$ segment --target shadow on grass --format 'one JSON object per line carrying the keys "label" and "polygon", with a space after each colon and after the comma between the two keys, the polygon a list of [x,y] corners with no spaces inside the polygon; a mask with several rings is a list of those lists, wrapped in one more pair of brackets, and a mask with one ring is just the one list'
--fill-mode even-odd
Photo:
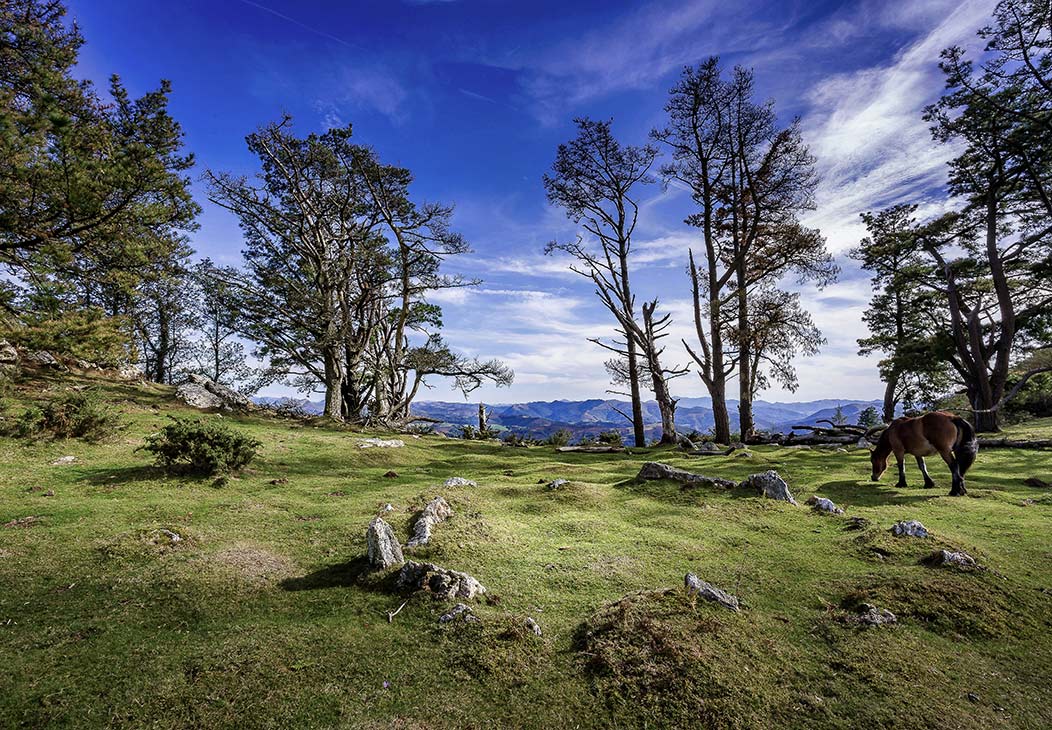
{"label": "shadow on grass", "polygon": [[[150,481],[158,481],[172,478],[160,467],[153,465],[112,468],[100,468],[81,470],[85,473],[79,480],[95,486],[109,486]],[[175,477],[182,481],[195,481],[197,480],[187,477]],[[208,479],[202,476],[201,481]]]}
{"label": "shadow on grass", "polygon": [[355,587],[377,592],[396,593],[395,584],[397,577],[397,571],[381,573],[371,570],[367,557],[363,555],[350,561],[330,565],[303,576],[284,579],[279,583],[279,587],[289,592],[347,587]]}
{"label": "shadow on grass", "polygon": [[831,499],[835,502],[844,502],[857,506],[907,505],[921,503],[948,494],[949,486],[943,487],[939,485],[931,489],[924,489],[918,485],[916,489],[909,487],[909,493],[881,483],[863,483],[851,480],[824,483],[815,490],[817,494]]}

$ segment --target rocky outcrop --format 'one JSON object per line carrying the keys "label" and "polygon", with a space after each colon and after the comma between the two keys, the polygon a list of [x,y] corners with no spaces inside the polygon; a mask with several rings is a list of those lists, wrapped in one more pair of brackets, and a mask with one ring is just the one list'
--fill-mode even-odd
{"label": "rocky outcrop", "polygon": [[976,560],[964,551],[955,551],[939,550],[930,556],[927,560],[928,564],[937,567],[949,567],[964,570],[975,570],[978,566]]}
{"label": "rocky outcrop", "polygon": [[50,352],[46,350],[39,350],[26,355],[25,362],[34,367],[53,370],[66,370],[65,366]]}
{"label": "rocky outcrop", "polygon": [[407,544],[407,548],[414,548],[428,543],[431,537],[434,526],[455,514],[448,503],[442,496],[437,496],[427,504],[420,514],[414,526],[414,532]]}
{"label": "rocky outcrop", "polygon": [[897,622],[897,617],[891,612],[885,609],[879,609],[874,605],[866,603],[862,603],[858,607],[857,613],[849,615],[844,619],[846,623],[854,624],[867,628],[873,628],[893,624]]}
{"label": "rocky outcrop", "polygon": [[403,552],[391,526],[380,517],[376,517],[371,522],[366,532],[369,565],[375,570],[381,570],[404,563]]}
{"label": "rocky outcrop", "polygon": [[243,394],[209,378],[198,374],[189,374],[189,383],[200,386],[221,400],[224,408],[230,410],[249,410],[253,407],[251,400]]}
{"label": "rocky outcrop", "polygon": [[669,480],[696,486],[713,486],[725,489],[735,488],[736,483],[730,480],[696,474],[658,462],[645,462],[636,478],[641,481],[658,480]]}
{"label": "rocky outcrop", "polygon": [[444,600],[469,600],[486,593],[486,588],[475,578],[465,573],[444,568],[431,563],[421,563],[410,561],[403,566],[398,575],[397,584],[398,588],[404,590],[423,590],[429,592],[436,598]]}
{"label": "rocky outcrop", "polygon": [[740,487],[754,490],[758,495],[777,500],[785,501],[793,505],[797,504],[786,483],[776,471],[770,469],[769,471],[752,475],[743,480]]}
{"label": "rocky outcrop", "polygon": [[569,483],[569,480],[559,478],[551,481],[546,484],[546,489],[549,491],[557,491],[561,489]]}
{"label": "rocky outcrop", "polygon": [[222,399],[202,386],[194,383],[185,383],[177,387],[175,395],[181,401],[190,407],[207,410],[221,409],[224,404]]}
{"label": "rocky outcrop", "polygon": [[740,604],[738,598],[700,579],[693,572],[685,574],[684,585],[688,595],[694,602],[699,597],[711,602],[717,603],[728,609],[736,612],[740,610]]}
{"label": "rocky outcrop", "polygon": [[901,521],[896,523],[892,526],[891,531],[894,535],[900,537],[905,536],[910,537],[925,538],[929,537],[929,533],[922,523],[916,520],[911,520],[907,521]]}
{"label": "rocky outcrop", "polygon": [[811,505],[815,511],[825,512],[833,514],[844,514],[844,510],[828,499],[813,494],[805,503]]}
{"label": "rocky outcrop", "polygon": [[359,449],[374,448],[400,448],[405,446],[404,440],[396,439],[391,439],[387,440],[378,438],[362,438],[357,440],[357,444]]}
{"label": "rocky outcrop", "polygon": [[437,621],[441,624],[445,624],[453,621],[459,618],[463,621],[469,623],[478,623],[480,620],[473,612],[472,608],[466,604],[462,603],[457,603],[447,612],[441,615]]}
{"label": "rocky outcrop", "polygon": [[6,340],[0,340],[0,365],[14,365],[18,363],[19,357],[17,349]]}

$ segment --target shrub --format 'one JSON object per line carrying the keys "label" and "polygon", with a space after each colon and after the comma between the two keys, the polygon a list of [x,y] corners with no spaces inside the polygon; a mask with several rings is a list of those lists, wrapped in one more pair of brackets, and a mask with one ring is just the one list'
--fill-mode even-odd
{"label": "shrub", "polygon": [[611,430],[599,434],[597,438],[599,443],[619,447],[623,445],[623,439],[622,435],[619,431]]}
{"label": "shrub", "polygon": [[564,428],[565,429],[560,429],[548,437],[547,442],[548,444],[559,447],[568,445],[572,437],[572,432]]}
{"label": "shrub", "polygon": [[15,427],[16,436],[32,437],[48,433],[57,438],[80,438],[90,441],[99,441],[112,436],[125,427],[119,415],[112,407],[105,403],[100,393],[96,390],[71,392],[40,407],[30,407],[18,420]]}
{"label": "shrub", "polygon": [[252,461],[261,445],[259,441],[233,430],[216,420],[186,419],[171,417],[172,423],[167,424],[161,431],[146,438],[146,442],[139,448],[153,454],[157,464],[169,472],[175,472],[208,475],[241,469]]}

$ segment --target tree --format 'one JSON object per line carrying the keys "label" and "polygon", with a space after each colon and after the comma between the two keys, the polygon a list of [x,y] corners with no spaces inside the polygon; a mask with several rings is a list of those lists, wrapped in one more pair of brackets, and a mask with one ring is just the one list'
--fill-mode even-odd
{"label": "tree", "polygon": [[108,103],[99,97],[92,83],[74,80],[72,74],[83,39],[75,25],[67,29],[63,22],[66,9],[60,1],[8,0],[0,5],[0,136],[0,265],[25,281],[71,265],[74,272],[97,253],[112,261],[111,250],[151,244],[152,238],[167,231],[191,229],[198,210],[190,195],[186,173],[193,165],[193,156],[180,154],[184,134],[167,110],[170,83],[162,81],[159,89],[133,101],[116,75],[111,78]]}
{"label": "tree", "polygon": [[[1029,349],[1049,345],[1036,339],[1036,326],[1052,305],[1052,246],[1052,146],[1047,143],[1052,131],[1052,8],[1044,0],[1002,0],[995,9],[992,25],[978,32],[987,41],[985,60],[977,67],[958,46],[943,51],[941,66],[946,77],[947,93],[924,113],[936,141],[958,144],[963,150],[950,164],[949,191],[963,202],[963,209],[926,227],[923,246],[940,273],[953,343],[951,363],[968,396],[979,432],[998,429],[998,412],[1008,396],[1006,388],[1014,359]],[[1024,379],[1049,368],[1043,366],[1023,375]]]}
{"label": "tree", "polygon": [[[549,202],[564,209],[568,218],[579,224],[598,248],[594,250],[580,238],[574,243],[548,245],[546,254],[557,250],[571,255],[576,263],[570,265],[571,270],[589,279],[596,288],[596,294],[614,317],[622,341],[606,342],[597,337],[589,340],[615,353],[616,358],[606,364],[615,384],[628,386],[632,412],[628,420],[632,423],[636,446],[646,446],[640,384],[645,368],[651,379],[663,418],[663,439],[670,432],[674,441],[674,403],[668,393],[656,340],[647,336],[647,327],[637,322],[635,296],[630,282],[632,239],[639,213],[636,189],[655,182],[649,173],[657,153],[654,147],[623,145],[612,134],[610,122],[575,118],[577,137],[569,143],[560,145],[550,174],[545,174],[544,182]],[[645,349],[641,364],[639,349]],[[649,369],[656,363],[657,371]]]}
{"label": "tree", "polygon": [[802,140],[797,122],[778,129],[772,103],[755,103],[752,72],[737,67],[729,80],[723,80],[718,58],[712,57],[696,68],[686,68],[665,106],[670,125],[653,131],[652,137],[672,150],[672,162],[662,167],[663,177],[687,185],[699,210],[685,221],[701,230],[703,248],[699,259],[689,251],[689,264],[698,350],[683,342],[712,398],[717,442],[731,438],[725,384],[736,373],[739,380],[739,415],[743,439],[754,430],[751,405],[757,386],[752,348],[757,339],[750,331],[754,318],[750,317],[751,300],[791,270],[801,279],[822,286],[835,278],[836,269],[819,232],[802,226],[798,215],[814,207],[813,196],[817,181],[813,158]]}
{"label": "tree", "polygon": [[759,392],[769,386],[771,378],[782,387],[792,392],[798,388],[797,373],[791,361],[799,354],[807,356],[815,355],[825,340],[820,330],[816,327],[810,314],[801,307],[798,294],[782,291],[771,285],[767,285],[754,291],[749,302],[749,326],[744,334],[732,327],[730,331],[732,339],[739,342],[748,337],[749,345],[747,349],[750,359],[751,387],[750,400],[755,399]]}
{"label": "tree", "polygon": [[876,213],[865,213],[861,215],[869,234],[850,255],[871,273],[875,293],[863,318],[870,332],[869,337],[858,339],[861,355],[882,351],[887,356],[879,362],[880,374],[885,383],[882,418],[889,423],[894,420],[897,406],[913,407],[923,402],[931,402],[948,387],[947,360],[947,338],[942,334],[948,327],[940,306],[941,295],[931,289],[932,279],[938,275],[927,260],[921,242],[920,229],[914,218],[916,205],[897,205]]}
{"label": "tree", "polygon": [[[881,423],[881,418],[876,408],[872,406],[868,406],[859,413],[857,425],[868,429],[877,426]],[[891,423],[887,419],[885,422]]]}

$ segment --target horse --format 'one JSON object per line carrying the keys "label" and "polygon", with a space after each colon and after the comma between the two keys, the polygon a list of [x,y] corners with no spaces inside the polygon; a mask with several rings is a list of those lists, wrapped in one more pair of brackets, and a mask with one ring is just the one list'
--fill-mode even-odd
{"label": "horse", "polygon": [[949,467],[952,477],[950,496],[962,496],[966,494],[964,476],[975,460],[978,452],[978,441],[972,425],[962,418],[948,412],[939,411],[927,413],[917,417],[902,417],[895,420],[884,430],[876,446],[871,452],[872,480],[878,482],[887,468],[889,456],[894,452],[897,462],[899,478],[896,488],[907,488],[905,473],[904,458],[906,454],[914,455],[924,479],[924,488],[931,488],[935,486],[926,468],[924,457],[938,453]]}

